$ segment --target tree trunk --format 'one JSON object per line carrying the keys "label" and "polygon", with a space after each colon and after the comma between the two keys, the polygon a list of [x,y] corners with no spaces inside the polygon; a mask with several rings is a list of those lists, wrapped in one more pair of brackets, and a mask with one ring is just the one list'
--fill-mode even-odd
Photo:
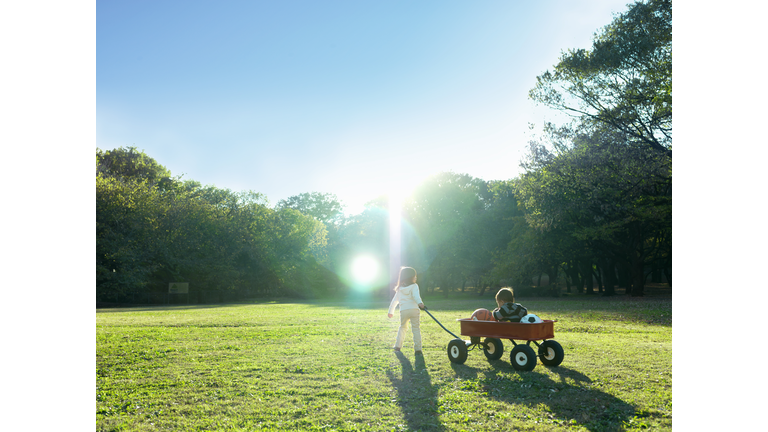
{"label": "tree trunk", "polygon": [[594,284],[593,280],[592,267],[589,261],[584,260],[580,262],[581,268],[581,273],[586,284],[586,289],[587,287],[586,294],[589,295],[594,295]]}
{"label": "tree trunk", "polygon": [[643,260],[636,256],[633,256],[632,271],[632,283],[631,296],[636,297],[640,297],[644,295],[644,291],[645,275],[644,271]]}
{"label": "tree trunk", "polygon": [[631,266],[627,263],[623,262],[618,265],[619,282],[619,286],[625,288],[625,293],[630,296],[631,293],[631,288],[632,284],[631,275]]}
{"label": "tree trunk", "polygon": [[558,272],[558,265],[553,265],[549,277],[549,282],[550,292],[552,296],[557,297],[559,296],[559,291],[557,282]]}
{"label": "tree trunk", "polygon": [[660,265],[656,262],[653,269],[651,276],[653,284],[654,283],[661,283],[662,279],[662,269]]}
{"label": "tree trunk", "polygon": [[643,247],[643,239],[639,226],[635,226],[633,230],[634,238],[631,259],[632,286],[631,293],[632,297],[639,297],[644,295],[644,287],[646,276],[644,271],[645,251]]}
{"label": "tree trunk", "polygon": [[[566,275],[567,292],[571,294],[571,285],[572,285],[579,290],[580,280],[581,280],[579,276],[578,270],[571,261],[567,266],[565,271]],[[581,287],[583,288],[583,284]]]}
{"label": "tree trunk", "polygon": [[604,282],[605,290],[603,296],[611,296],[615,295],[615,287],[617,280],[615,270],[615,266],[613,261],[607,259],[603,261],[603,268]]}
{"label": "tree trunk", "polygon": [[594,267],[593,268],[593,275],[597,282],[598,291],[601,295],[603,292],[603,279],[601,275],[601,273],[600,266],[596,266]]}

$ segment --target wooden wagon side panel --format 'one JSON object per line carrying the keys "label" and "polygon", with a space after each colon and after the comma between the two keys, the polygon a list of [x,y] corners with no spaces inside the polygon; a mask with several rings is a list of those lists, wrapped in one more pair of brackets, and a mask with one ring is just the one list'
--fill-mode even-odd
{"label": "wooden wagon side panel", "polygon": [[503,322],[487,321],[477,321],[470,319],[458,319],[461,327],[461,335],[467,336],[486,337],[490,337],[502,339],[527,340],[534,341],[554,338],[554,321],[550,320],[545,320],[541,323],[530,323],[526,324],[520,323]]}

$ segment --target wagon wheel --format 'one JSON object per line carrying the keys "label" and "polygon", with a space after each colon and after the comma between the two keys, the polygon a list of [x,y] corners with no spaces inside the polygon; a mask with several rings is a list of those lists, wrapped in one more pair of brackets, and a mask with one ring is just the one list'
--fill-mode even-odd
{"label": "wagon wheel", "polygon": [[465,341],[458,339],[454,339],[449,342],[447,350],[448,356],[451,362],[458,364],[462,364],[466,361],[467,357],[468,351]]}
{"label": "wagon wheel", "polygon": [[539,347],[539,356],[543,364],[549,366],[557,366],[561,364],[564,358],[564,351],[561,345],[557,342],[552,340],[548,340],[543,342]]}
{"label": "wagon wheel", "polygon": [[501,340],[496,338],[486,338],[484,342],[484,353],[488,360],[497,360],[501,358],[503,354],[503,344]]}
{"label": "wagon wheel", "polygon": [[510,355],[510,361],[515,370],[522,371],[532,371],[535,367],[537,362],[537,358],[533,349],[530,346],[521,344],[514,347]]}

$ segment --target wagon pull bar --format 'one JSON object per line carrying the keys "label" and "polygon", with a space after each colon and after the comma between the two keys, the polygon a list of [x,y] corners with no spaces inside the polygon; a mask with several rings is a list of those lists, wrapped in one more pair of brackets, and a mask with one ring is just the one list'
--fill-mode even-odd
{"label": "wagon pull bar", "polygon": [[428,310],[427,311],[426,305],[423,310],[441,327],[447,332],[453,336],[458,339],[462,339],[461,338],[457,336],[440,323]]}

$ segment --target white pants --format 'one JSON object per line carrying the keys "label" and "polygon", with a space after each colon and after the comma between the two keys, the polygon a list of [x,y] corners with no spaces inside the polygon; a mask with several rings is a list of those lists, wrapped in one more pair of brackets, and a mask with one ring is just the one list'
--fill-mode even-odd
{"label": "white pants", "polygon": [[408,323],[410,320],[413,337],[415,351],[422,351],[422,342],[420,330],[420,310],[419,308],[400,310],[400,326],[398,330],[396,342],[394,348],[402,348],[404,336],[407,329]]}

